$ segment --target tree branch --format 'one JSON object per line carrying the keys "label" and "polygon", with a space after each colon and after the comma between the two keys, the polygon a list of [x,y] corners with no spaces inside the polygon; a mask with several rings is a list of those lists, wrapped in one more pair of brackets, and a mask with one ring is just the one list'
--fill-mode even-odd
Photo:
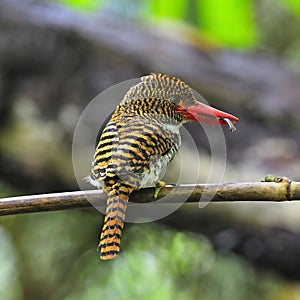
{"label": "tree branch", "polygon": [[[160,201],[155,202],[159,205],[164,204],[176,204],[185,202],[197,204],[200,202],[253,201],[264,201],[279,202],[296,200],[300,200],[300,182],[294,182],[285,177],[276,177],[270,175],[266,177],[264,182],[229,183],[221,184],[205,184],[189,185],[167,186],[160,191],[159,197]],[[91,190],[87,191],[81,191],[57,193],[13,197],[0,199],[0,215],[8,215],[48,211],[55,211],[76,208],[87,208],[92,204],[98,207],[106,205],[106,195],[100,190]],[[134,202],[145,203],[154,202],[153,196],[154,188],[145,188],[132,194],[129,205],[134,205]],[[162,198],[168,195],[166,202]]]}

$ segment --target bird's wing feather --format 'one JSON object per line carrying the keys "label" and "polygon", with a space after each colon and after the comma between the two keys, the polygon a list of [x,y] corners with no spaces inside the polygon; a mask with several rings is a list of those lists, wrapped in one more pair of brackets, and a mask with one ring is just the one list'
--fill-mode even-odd
{"label": "bird's wing feather", "polygon": [[125,182],[132,178],[137,178],[137,175],[141,176],[146,172],[150,170],[153,165],[163,157],[165,157],[168,163],[172,159],[176,152],[176,148],[178,136],[175,134],[166,130],[157,123],[149,119],[132,117],[120,119],[117,123],[110,120],[104,129],[100,137],[96,151],[94,163],[92,170],[92,175],[98,180],[104,180],[108,177],[120,176]]}
{"label": "bird's wing feather", "polygon": [[119,142],[119,135],[117,126],[116,122],[110,121],[106,125],[101,133],[102,134],[98,134],[99,140],[96,147],[95,152],[94,158],[91,171],[91,175],[92,179],[94,179],[98,181],[102,181],[109,175],[110,169],[108,168],[111,162],[112,156],[116,151],[117,146]]}
{"label": "bird's wing feather", "polygon": [[155,165],[163,159],[168,163],[173,157],[176,152],[174,149],[178,143],[178,136],[166,130],[158,124],[150,120],[140,119],[133,118],[135,119],[128,120],[124,126],[118,127],[118,135],[119,139],[116,147],[116,151],[112,156],[110,163],[112,167],[117,166],[116,170],[118,176],[140,178],[144,175],[151,169],[155,168]]}

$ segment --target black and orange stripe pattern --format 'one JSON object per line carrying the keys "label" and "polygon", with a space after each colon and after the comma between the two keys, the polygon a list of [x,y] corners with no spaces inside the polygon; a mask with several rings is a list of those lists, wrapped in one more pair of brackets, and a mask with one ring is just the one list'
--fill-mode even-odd
{"label": "black and orange stripe pattern", "polygon": [[103,130],[97,143],[91,173],[91,181],[104,182],[104,190],[108,196],[106,214],[98,248],[100,252],[100,258],[106,260],[116,257],[120,250],[120,241],[125,219],[127,203],[132,192],[148,185],[155,185],[159,180],[159,176],[162,170],[173,158],[180,146],[179,129],[185,118],[176,110],[182,101],[192,104],[195,100],[191,90],[185,83],[175,78],[159,74],[152,74],[142,77],[138,84],[129,89]]}
{"label": "black and orange stripe pattern", "polygon": [[132,188],[125,184],[119,185],[120,184],[115,184],[108,194],[107,206],[106,211],[106,216],[104,222],[103,228],[101,233],[100,240],[98,247],[98,251],[100,251],[100,258],[104,260],[109,260],[115,258],[119,254],[120,248],[122,230],[124,226],[126,208],[130,193],[132,192]]}

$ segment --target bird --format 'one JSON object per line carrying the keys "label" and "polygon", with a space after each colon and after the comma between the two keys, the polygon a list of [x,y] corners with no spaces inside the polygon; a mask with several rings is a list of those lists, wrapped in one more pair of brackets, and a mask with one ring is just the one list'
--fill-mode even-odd
{"label": "bird", "polygon": [[165,184],[161,179],[162,173],[178,151],[181,144],[180,128],[185,122],[194,121],[204,124],[217,125],[228,125],[231,131],[236,131],[234,124],[238,121],[237,117],[197,101],[193,91],[184,81],[175,77],[159,73],[151,73],[140,78],[138,83],[130,87],[114,111],[98,134],[91,169],[91,173],[88,178],[89,182],[107,194],[106,214],[100,237],[98,248],[101,260],[110,260],[119,256],[122,231],[124,226],[127,204],[132,192],[150,186],[155,186],[154,198],[157,198],[159,191]]}

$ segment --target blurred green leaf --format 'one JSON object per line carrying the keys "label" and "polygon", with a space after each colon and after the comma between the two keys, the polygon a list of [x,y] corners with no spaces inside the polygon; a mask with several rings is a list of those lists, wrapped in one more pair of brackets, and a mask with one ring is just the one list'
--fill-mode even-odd
{"label": "blurred green leaf", "polygon": [[282,4],[283,4],[291,10],[299,17],[300,17],[300,1],[298,0],[280,0]]}
{"label": "blurred green leaf", "polygon": [[94,11],[100,7],[101,5],[105,0],[58,0],[62,3],[70,7],[78,10],[87,11]]}
{"label": "blurred green leaf", "polygon": [[167,0],[149,0],[151,9],[150,8],[151,15],[152,13],[154,17],[159,19],[163,18],[178,19],[184,19],[186,12],[187,6],[189,2],[188,0],[179,0],[175,1]]}
{"label": "blurred green leaf", "polygon": [[255,22],[253,15],[253,0],[198,0],[198,19],[200,23],[201,29],[207,36],[216,42],[226,45],[239,48],[247,48],[255,45],[257,41],[257,32]]}

